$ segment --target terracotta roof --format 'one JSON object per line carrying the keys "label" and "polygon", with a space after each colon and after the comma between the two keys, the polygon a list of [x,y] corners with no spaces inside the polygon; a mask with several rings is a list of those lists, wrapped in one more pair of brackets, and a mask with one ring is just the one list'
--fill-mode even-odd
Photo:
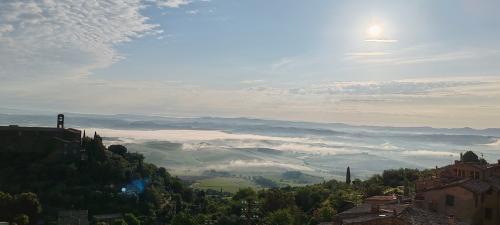
{"label": "terracotta roof", "polygon": [[348,210],[338,214],[336,215],[348,215],[355,214],[370,213],[372,208],[371,204],[366,203],[362,203],[364,204],[361,204]]}
{"label": "terracotta roof", "polygon": [[483,193],[489,190],[492,186],[497,186],[500,190],[500,179],[496,182],[490,181],[491,180],[486,180],[486,181],[469,178],[465,178],[463,179],[443,184],[429,188],[421,192],[423,192],[430,191],[439,189],[443,189],[451,187],[459,186],[474,193]]}
{"label": "terracotta roof", "polygon": [[479,180],[475,180],[471,179],[472,180],[469,180],[460,184],[460,186],[475,193],[483,193],[487,191],[491,188],[491,185],[488,183],[484,181]]}
{"label": "terracotta roof", "polygon": [[[398,218],[406,222],[411,225],[449,225],[447,216],[438,214],[414,207],[408,207],[408,208],[404,210],[401,214],[398,215]],[[455,220],[455,225],[466,225],[467,223]]]}
{"label": "terracotta roof", "polygon": [[[403,221],[407,224],[412,225],[448,225],[448,217],[444,215],[439,214],[414,207],[410,205],[402,205],[394,204],[382,206],[378,212],[370,212],[371,206],[370,204],[363,204],[356,207],[351,210],[335,215],[344,225],[355,224],[371,221],[389,222],[383,220],[398,220]],[[456,225],[465,225],[467,224],[457,220],[455,222]],[[324,224],[328,225],[329,223]]]}
{"label": "terracotta roof", "polygon": [[387,219],[393,217],[393,214],[389,213],[390,214],[384,213],[379,213],[377,214],[373,214],[363,215],[352,218],[350,218],[342,220],[342,224],[348,225],[349,224],[358,224],[364,222],[370,221]]}
{"label": "terracotta roof", "polygon": [[500,177],[488,177],[487,180],[487,182],[497,189],[499,189],[500,191]]}
{"label": "terracotta roof", "polygon": [[367,198],[366,197],[365,201],[368,200],[383,201],[390,201],[398,199],[394,196],[372,196]]}

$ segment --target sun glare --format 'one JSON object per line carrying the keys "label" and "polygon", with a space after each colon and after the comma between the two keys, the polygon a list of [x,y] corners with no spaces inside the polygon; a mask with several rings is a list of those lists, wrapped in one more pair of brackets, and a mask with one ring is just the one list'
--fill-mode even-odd
{"label": "sun glare", "polygon": [[375,25],[372,25],[368,28],[367,33],[370,37],[378,37],[382,34],[383,30],[381,26],[377,24],[373,24]]}

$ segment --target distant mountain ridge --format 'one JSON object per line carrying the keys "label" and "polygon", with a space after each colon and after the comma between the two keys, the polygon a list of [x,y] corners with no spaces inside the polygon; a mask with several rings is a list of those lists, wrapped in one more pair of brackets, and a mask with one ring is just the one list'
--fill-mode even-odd
{"label": "distant mountain ridge", "polygon": [[[305,122],[274,120],[246,118],[231,118],[209,117],[187,118],[132,115],[121,114],[116,115],[74,114],[72,113],[67,113],[67,124],[76,127],[90,127],[116,129],[143,129],[150,130],[173,129],[212,130],[221,130],[231,132],[253,132],[294,133],[298,134],[302,133],[333,134],[340,134],[347,130],[353,129],[360,130],[367,132],[378,132],[428,134],[469,135],[491,136],[500,137],[500,128],[475,129],[467,127],[461,128],[407,127],[379,126],[357,125],[352,125],[341,123],[327,123]],[[5,113],[0,115],[0,125],[41,126],[53,126],[55,119],[53,115],[36,115],[24,114],[18,115]],[[337,129],[344,130],[339,132]]]}

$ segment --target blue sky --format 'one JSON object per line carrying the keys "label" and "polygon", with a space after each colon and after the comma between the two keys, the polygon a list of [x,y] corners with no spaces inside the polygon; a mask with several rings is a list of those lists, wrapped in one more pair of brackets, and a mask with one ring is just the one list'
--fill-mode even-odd
{"label": "blue sky", "polygon": [[470,127],[500,127],[496,117],[500,111],[500,17],[495,10],[500,7],[499,1],[468,0],[450,1],[331,1],[260,0],[248,1],[222,0],[123,0],[90,1],[20,0],[0,2],[0,79],[0,97],[3,107],[31,110],[48,110],[93,113],[127,113],[178,116],[239,116],[296,120],[403,126]]}

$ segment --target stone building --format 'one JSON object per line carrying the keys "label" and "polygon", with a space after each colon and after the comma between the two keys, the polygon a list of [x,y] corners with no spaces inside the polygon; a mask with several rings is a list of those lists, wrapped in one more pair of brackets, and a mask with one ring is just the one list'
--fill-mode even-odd
{"label": "stone building", "polygon": [[500,164],[487,164],[484,160],[480,160],[475,154],[471,152],[465,153],[471,155],[473,160],[469,160],[462,157],[453,164],[440,168],[436,168],[433,175],[431,177],[420,179],[416,182],[416,194],[414,204],[417,207],[444,215],[452,216],[471,224],[484,225],[496,225],[500,224]]}
{"label": "stone building", "polygon": [[332,222],[322,223],[322,225],[464,225],[467,223],[460,222],[441,214],[439,214],[415,207],[410,204],[404,203],[396,203],[378,204],[364,203],[344,212],[337,214]]}
{"label": "stone building", "polygon": [[81,145],[81,131],[76,129],[68,128],[70,129],[64,128],[64,115],[60,114],[57,119],[57,126],[52,128],[50,127],[21,127],[16,125],[4,126],[0,126],[0,154],[51,154],[56,157],[75,158],[81,158],[84,152],[84,150]]}
{"label": "stone building", "polygon": [[60,225],[89,225],[88,215],[88,211],[86,210],[68,210],[64,211],[60,211],[58,214],[58,220],[57,224]]}

